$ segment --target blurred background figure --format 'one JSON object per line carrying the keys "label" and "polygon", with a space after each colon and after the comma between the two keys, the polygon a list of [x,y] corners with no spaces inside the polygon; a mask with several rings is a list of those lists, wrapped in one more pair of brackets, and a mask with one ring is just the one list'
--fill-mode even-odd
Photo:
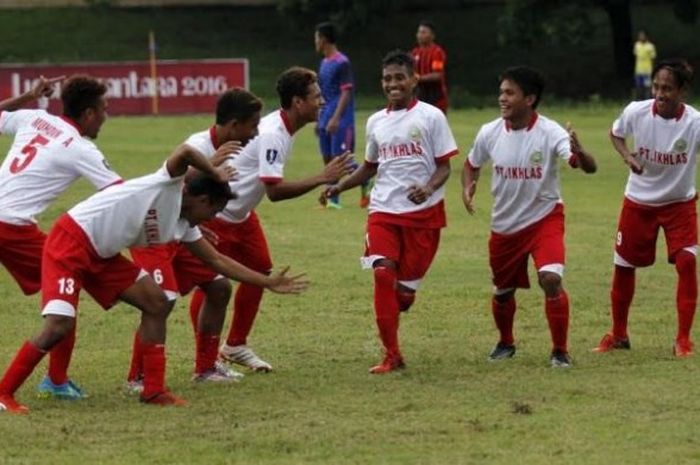
{"label": "blurred background figure", "polygon": [[636,43],[635,41],[633,52],[635,56],[635,100],[643,100],[651,98],[651,75],[656,55],[656,50],[654,44],[650,42],[646,31],[640,29]]}
{"label": "blurred background figure", "polygon": [[416,35],[417,45],[412,52],[415,70],[419,77],[417,91],[418,99],[437,107],[446,114],[448,104],[446,80],[445,76],[446,54],[442,47],[435,43],[435,27],[433,23],[423,19],[419,24]]}

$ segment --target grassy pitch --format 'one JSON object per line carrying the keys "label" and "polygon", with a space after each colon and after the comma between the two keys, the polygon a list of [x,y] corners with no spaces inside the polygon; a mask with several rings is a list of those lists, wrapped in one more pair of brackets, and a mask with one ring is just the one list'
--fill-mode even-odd
{"label": "grassy pitch", "polygon": [[[0,463],[297,464],[487,464],[700,463],[700,442],[694,428],[700,403],[695,397],[700,376],[698,358],[675,360],[671,352],[675,331],[675,270],[665,262],[665,245],[660,240],[656,267],[638,271],[637,292],[630,316],[632,351],[600,355],[589,352],[609,327],[608,300],[613,241],[627,172],[607,140],[608,128],[620,108],[603,106],[594,108],[543,108],[543,113],[563,123],[572,121],[585,147],[597,157],[600,172],[589,177],[562,165],[562,183],[567,215],[567,268],[564,281],[572,303],[570,346],[576,367],[558,372],[548,367],[549,339],[541,293],[537,288],[517,292],[516,337],[519,351],[514,359],[492,365],[485,358],[498,337],[490,316],[490,275],[487,258],[490,172],[485,171],[477,193],[477,215],[468,217],[460,201],[459,173],[478,126],[497,116],[495,110],[453,112],[448,116],[463,155],[453,160],[447,192],[448,222],[438,254],[410,313],[402,315],[401,340],[408,367],[404,372],[372,377],[366,369],[381,358],[373,320],[371,274],[360,269],[366,212],[357,208],[358,191],[343,194],[343,211],[318,210],[315,193],[277,205],[265,200],[259,209],[276,265],[291,264],[294,271],[306,271],[314,284],[303,297],[266,296],[250,344],[277,369],[270,375],[249,374],[239,385],[194,385],[190,380],[193,363],[193,340],[185,299],[180,300],[168,323],[168,382],[173,391],[191,400],[185,408],[156,408],[141,405],[123,389],[137,312],[123,304],[105,313],[86,295],[81,302],[77,346],[70,375],[92,395],[86,401],[70,402],[37,399],[33,389],[46,369],[43,363],[17,394],[32,410],[28,417],[0,416]],[[178,142],[211,124],[208,117],[111,119],[104,127],[98,143],[117,171],[128,178],[154,171]],[[0,272],[0,369],[4,370],[20,344],[40,326],[38,297],[24,297],[3,268]],[[301,131],[285,175],[292,179],[317,172],[322,167],[311,127]],[[61,198],[40,220],[47,229],[57,216],[92,191],[83,181]],[[360,148],[367,112],[357,115]],[[10,141],[4,136],[0,142],[3,154]]]}

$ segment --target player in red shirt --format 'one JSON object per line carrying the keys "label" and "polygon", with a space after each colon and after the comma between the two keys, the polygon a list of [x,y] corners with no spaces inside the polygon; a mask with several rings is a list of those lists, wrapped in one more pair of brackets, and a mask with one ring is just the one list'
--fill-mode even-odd
{"label": "player in red shirt", "polygon": [[367,121],[365,161],[352,175],[326,190],[327,197],[357,186],[376,176],[370,199],[365,256],[361,260],[364,268],[374,270],[374,304],[376,321],[385,352],[384,360],[369,370],[373,374],[382,374],[405,367],[399,346],[398,333],[400,311],[407,311],[414,302],[415,294],[437,251],[441,228],[446,226],[444,207],[444,185],[450,174],[450,158],[458,154],[458,149],[444,114],[431,105],[416,100],[413,93],[417,84],[411,56],[401,51],[389,52],[383,61],[382,86],[388,101],[388,107],[372,115]]}
{"label": "player in red shirt", "polygon": [[[110,167],[102,154],[90,139],[95,139],[106,118],[106,86],[95,79],[87,76],[73,76],[62,85],[63,116],[54,116],[42,110],[3,111],[0,115],[0,132],[14,135],[13,143],[0,169],[0,261],[15,279],[24,293],[28,295],[38,292],[41,286],[41,259],[46,235],[38,228],[36,217],[75,181],[83,176],[99,190],[123,181]],[[38,388],[41,395],[75,399],[83,397],[84,393],[68,376],[67,372],[75,339],[73,332],[51,351],[47,376],[42,381]],[[16,99],[3,102],[3,110],[15,109],[20,104],[52,93],[55,86],[62,78],[46,79],[41,77],[32,91]]]}
{"label": "player in red shirt", "polygon": [[438,107],[446,115],[448,106],[447,86],[445,73],[447,57],[443,48],[435,43],[435,26],[431,21],[423,20],[419,24],[416,36],[417,40],[417,45],[412,52],[415,70],[418,75],[417,99]]}
{"label": "player in red shirt", "polygon": [[561,159],[586,173],[594,173],[597,168],[594,158],[582,148],[574,132],[564,128],[536,111],[544,86],[544,80],[540,73],[528,67],[514,67],[506,70],[500,77],[500,91],[498,100],[502,117],[481,126],[464,166],[462,181],[463,185],[463,202],[469,214],[474,214],[473,201],[480,168],[490,160],[493,164],[491,191],[494,197],[489,245],[489,260],[492,271],[494,290],[492,301],[492,313],[501,338],[488,357],[493,361],[512,357],[516,351],[513,335],[513,324],[516,307],[515,293],[518,288],[529,288],[528,260],[531,255],[537,268],[538,282],[545,295],[545,311],[552,338],[551,367],[565,368],[571,365],[567,344],[569,317],[569,300],[562,283],[565,261],[564,230],[564,208],[559,185],[559,164]]}
{"label": "player in red shirt", "polygon": [[[628,315],[635,291],[635,268],[653,265],[655,259],[656,245],[659,229],[663,229],[666,238],[668,261],[675,265],[678,276],[676,299],[678,326],[673,352],[678,357],[692,356],[693,348],[690,333],[696,309],[698,291],[696,265],[697,244],[696,181],[697,154],[700,149],[700,112],[683,102],[693,76],[692,70],[684,60],[667,60],[659,63],[653,69],[652,77],[653,99],[630,103],[613,124],[610,135],[613,146],[630,168],[616,239],[611,300],[612,328],[593,351],[606,352],[616,349],[630,349],[630,343],[627,331]],[[628,137],[634,139],[634,151],[630,150],[626,141]]]}

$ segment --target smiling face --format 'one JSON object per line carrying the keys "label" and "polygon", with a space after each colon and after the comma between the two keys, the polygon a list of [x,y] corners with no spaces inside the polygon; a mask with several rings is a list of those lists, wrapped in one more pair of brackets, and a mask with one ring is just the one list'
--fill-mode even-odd
{"label": "smiling face", "polygon": [[669,70],[665,68],[661,68],[653,77],[652,86],[652,93],[654,97],[657,113],[662,117],[668,119],[675,117],[683,98],[685,89],[679,85],[673,73]]}
{"label": "smiling face", "polygon": [[518,84],[513,81],[505,78],[500,85],[498,101],[502,117],[512,123],[525,119],[527,122],[535,99],[534,95],[526,96]]}
{"label": "smiling face", "polygon": [[311,83],[307,89],[307,95],[303,98],[296,95],[293,99],[293,104],[297,112],[305,123],[317,121],[322,107],[325,104],[321,94],[321,89],[317,83]]}
{"label": "smiling face", "polygon": [[260,112],[255,112],[251,117],[243,121],[233,120],[226,125],[225,124],[226,137],[226,141],[240,141],[241,145],[245,146],[247,143],[258,135],[258,127],[260,120]]}
{"label": "smiling face", "polygon": [[391,63],[385,66],[382,73],[382,87],[389,103],[390,109],[397,110],[406,108],[414,98],[414,91],[417,84],[417,77],[406,66]]}

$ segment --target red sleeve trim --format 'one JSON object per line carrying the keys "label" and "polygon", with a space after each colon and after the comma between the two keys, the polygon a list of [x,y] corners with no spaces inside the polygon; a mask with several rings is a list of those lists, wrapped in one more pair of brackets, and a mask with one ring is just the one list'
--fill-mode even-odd
{"label": "red sleeve trim", "polygon": [[102,187],[102,188],[98,190],[101,191],[105,189],[114,185],[116,185],[124,183],[124,181],[123,179],[119,179],[115,181]]}
{"label": "red sleeve trim", "polygon": [[579,156],[576,154],[571,154],[571,155],[568,161],[569,165],[573,168],[578,168],[579,166]]}
{"label": "red sleeve trim", "polygon": [[259,179],[265,184],[273,184],[271,185],[277,184],[283,181],[283,178],[279,177],[260,177]]}
{"label": "red sleeve trim", "polygon": [[464,165],[468,168],[473,171],[479,171],[480,169],[480,167],[475,167],[475,166],[471,164],[470,160],[467,158],[465,161]]}
{"label": "red sleeve trim", "polygon": [[346,84],[341,84],[340,89],[342,90],[346,90],[351,89],[355,86],[354,85],[353,83],[344,83]]}
{"label": "red sleeve trim", "polygon": [[459,150],[457,149],[456,149],[452,151],[435,158],[440,161],[447,160],[459,154]]}

